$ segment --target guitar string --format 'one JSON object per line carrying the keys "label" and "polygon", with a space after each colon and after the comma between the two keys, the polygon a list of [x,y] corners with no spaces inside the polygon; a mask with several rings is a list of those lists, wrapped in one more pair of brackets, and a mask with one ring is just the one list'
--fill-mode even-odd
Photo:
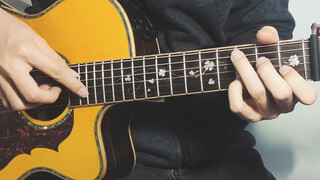
{"label": "guitar string", "polygon": [[[214,66],[214,68],[220,67],[218,68],[220,69],[224,69],[224,67],[228,67],[229,66],[233,67],[233,64],[231,63],[227,64],[219,64],[218,66]],[[132,74],[128,74],[121,76],[122,75],[116,76],[115,76],[112,78],[116,79],[121,78],[125,78],[129,75],[131,79],[131,75]],[[186,70],[188,71],[195,70],[199,70],[199,66],[194,66],[192,67],[188,67]],[[167,71],[170,73],[177,72],[181,72],[185,70],[185,69],[174,69],[176,70]],[[157,73],[159,72],[151,71],[153,72],[148,71],[145,75],[153,75]],[[140,76],[145,74],[143,73],[137,73],[132,77],[135,77]],[[269,60],[272,62],[278,62],[278,58],[274,58]],[[35,78],[37,80],[39,80],[41,78],[51,78],[48,76],[44,76]],[[101,80],[102,78],[98,77],[100,78],[92,79],[87,79],[88,81]],[[209,58],[205,60],[215,60],[215,58]],[[104,79],[107,80],[107,79],[111,79],[112,77],[105,77]],[[303,58],[303,56],[296,56],[299,58]],[[52,83],[52,85],[55,85],[60,83]],[[311,56],[309,55],[305,55],[306,58]],[[250,63],[255,63],[255,61],[250,61]],[[279,66],[274,66],[275,68],[279,68]],[[160,67],[164,66],[163,65],[162,63]],[[307,64],[310,64],[310,62],[307,62]],[[144,67],[141,67],[141,71],[142,69]],[[283,57],[280,59],[284,59]],[[181,64],[182,66],[182,63],[178,63]],[[153,66],[152,66],[153,68],[155,67]],[[99,72],[102,73],[102,71]],[[133,68],[136,69],[138,68]],[[95,71],[98,72],[100,71]],[[198,62],[197,60],[196,62]],[[120,70],[119,68],[118,70]],[[106,72],[105,70],[104,72]],[[115,70],[114,71],[115,73]]]}
{"label": "guitar string", "polygon": [[[155,65],[146,65],[144,66],[127,67],[123,68],[114,68],[113,71],[128,70],[132,71],[131,70],[133,69],[155,67]],[[183,62],[172,62],[171,64],[169,63],[160,63],[158,64],[162,66],[171,65],[175,65],[179,64],[183,65]],[[278,55],[277,52],[271,52],[273,53],[268,52],[266,53],[259,53],[257,54],[261,56],[260,57],[264,55]],[[201,59],[201,62],[206,61],[212,61],[217,59],[214,57],[211,58],[205,58]],[[197,63],[199,62],[199,58],[197,59],[187,60],[186,63]],[[225,56],[218,58],[219,61],[223,61],[225,59],[230,60],[230,56]],[[246,56],[248,59],[255,58],[256,54],[247,54]],[[285,51],[286,53],[291,52],[303,51],[303,49],[293,49],[295,50],[291,50]],[[46,78],[49,76],[37,76],[36,79]],[[270,58],[270,61],[277,61],[280,59],[276,58]],[[281,59],[283,60],[287,60],[287,58],[289,59],[290,57],[286,57],[282,56]],[[110,72],[112,71],[108,69],[107,69],[102,72]],[[97,70],[94,72],[99,73],[103,71],[101,70]],[[100,65],[100,63],[96,61],[95,66]],[[80,72],[79,75],[86,74],[85,72]],[[254,63],[256,62],[255,60],[253,61],[249,60],[250,63]],[[223,64],[224,66],[227,65],[234,65],[231,63],[227,64]],[[89,63],[89,67],[93,67],[95,65],[90,65]],[[93,73],[93,71],[89,71],[86,73]],[[309,48],[304,48],[304,50],[309,50]],[[297,57],[303,57],[303,55]],[[108,63],[104,63],[105,66]],[[309,56],[311,55],[307,55],[305,56]],[[183,56],[178,56],[181,57]],[[131,60],[130,63],[132,62]]]}
{"label": "guitar string", "polygon": [[[278,47],[279,45],[277,44],[263,45],[259,45],[249,44],[247,45],[231,46],[227,47],[215,48],[200,50],[195,50],[185,51],[186,52],[191,52],[191,54],[186,54],[189,55],[197,55],[199,51],[203,54],[215,53],[218,49],[219,53],[226,52],[230,52],[236,47],[241,50],[255,50],[256,46],[257,48],[274,47]],[[132,58],[127,58],[122,59],[123,64],[124,63],[128,63],[132,61],[133,60],[137,61],[136,60],[140,61],[143,60],[143,58],[144,57],[144,60],[148,61],[149,60],[154,60],[156,55],[149,55],[147,56],[136,57]],[[306,38],[303,42],[302,38],[301,40],[294,40],[286,42],[281,42],[280,47],[282,46],[295,44],[302,45],[302,43],[306,44],[310,41]],[[183,57],[180,55],[184,53],[182,52],[173,52],[171,53],[166,53],[157,55],[159,57],[164,58],[168,58],[170,54],[171,58],[176,57]],[[68,66],[71,68],[77,68],[80,64],[80,68],[86,66],[86,63],[79,63],[77,64],[73,64]],[[274,51],[264,52],[265,53],[278,53],[278,50]],[[107,60],[103,61],[107,64],[109,63],[110,65],[111,61],[112,60]],[[120,62],[122,60],[120,59],[117,59],[112,61],[116,62]],[[103,62],[101,61],[96,61],[96,64]],[[306,46],[305,50],[306,50],[310,49]],[[35,69],[32,71],[40,71],[36,69]],[[299,50],[303,50],[303,48],[299,48]],[[256,55],[254,54],[248,54],[251,55]],[[245,47],[240,47],[243,46]]]}

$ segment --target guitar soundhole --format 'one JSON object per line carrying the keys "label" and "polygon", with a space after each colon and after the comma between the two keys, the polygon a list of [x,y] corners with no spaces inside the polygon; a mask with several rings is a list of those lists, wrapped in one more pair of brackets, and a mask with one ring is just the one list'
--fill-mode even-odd
{"label": "guitar soundhole", "polygon": [[35,119],[41,120],[44,121],[48,121],[56,118],[63,113],[63,111],[67,108],[68,104],[68,93],[66,89],[64,87],[63,90],[56,102],[52,104],[48,105],[44,105],[36,109],[28,110],[26,112],[28,115]]}

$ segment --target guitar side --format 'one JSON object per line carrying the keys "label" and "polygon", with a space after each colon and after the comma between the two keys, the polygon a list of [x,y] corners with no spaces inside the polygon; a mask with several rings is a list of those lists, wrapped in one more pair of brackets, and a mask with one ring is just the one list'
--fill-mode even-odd
{"label": "guitar side", "polygon": [[[58,116],[47,121],[31,117],[25,112],[5,112],[7,116],[11,115],[25,123],[26,126],[31,126],[31,130],[38,131],[40,127],[42,133],[50,132],[69,124],[69,129],[65,130],[65,138],[54,147],[48,147],[41,144],[41,142],[28,152],[22,152],[6,162],[6,166],[0,170],[0,179],[23,179],[34,173],[41,171],[48,172],[64,179],[93,179],[112,178],[128,174],[135,164],[135,155],[130,132],[130,119],[126,119],[121,122],[116,116],[107,113],[123,105],[107,106],[98,105],[71,109],[67,108]],[[38,34],[44,38],[53,49],[63,55],[71,64],[129,57],[140,55],[158,53],[157,42],[153,41],[148,42],[137,36],[137,29],[130,26],[134,21],[145,18],[126,3],[121,4],[117,1],[95,0],[89,3],[85,0],[66,0],[57,2],[55,7],[38,16],[30,17],[18,17],[35,30]],[[0,141],[6,138],[5,133],[1,133]],[[52,136],[48,139],[57,139],[57,136]],[[1,152],[4,147],[0,147]]]}

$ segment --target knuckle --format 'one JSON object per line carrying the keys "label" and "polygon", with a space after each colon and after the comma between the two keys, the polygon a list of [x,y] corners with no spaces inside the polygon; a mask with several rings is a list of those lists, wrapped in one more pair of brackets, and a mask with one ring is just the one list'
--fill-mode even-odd
{"label": "knuckle", "polygon": [[230,109],[233,113],[237,115],[241,115],[242,113],[242,109],[243,107],[239,104],[230,104]]}
{"label": "knuckle", "polygon": [[292,92],[290,91],[281,91],[283,92],[278,92],[273,95],[274,99],[277,101],[286,101],[290,100],[292,96]]}
{"label": "knuckle", "polygon": [[265,98],[266,94],[266,90],[263,88],[257,88],[252,92],[250,93],[251,97],[257,101],[258,101]]}
{"label": "knuckle", "polygon": [[22,42],[24,43],[20,43],[18,46],[17,50],[17,54],[18,54],[24,57],[29,57],[32,52],[32,47],[34,47],[34,44],[31,42]]}
{"label": "knuckle", "polygon": [[39,103],[41,99],[41,97],[37,94],[39,93],[34,92],[30,92],[25,95],[25,100],[30,103]]}
{"label": "knuckle", "polygon": [[51,69],[51,73],[50,73],[52,78],[56,81],[60,82],[59,81],[63,78],[63,70],[62,69],[64,68],[59,68],[55,67]]}

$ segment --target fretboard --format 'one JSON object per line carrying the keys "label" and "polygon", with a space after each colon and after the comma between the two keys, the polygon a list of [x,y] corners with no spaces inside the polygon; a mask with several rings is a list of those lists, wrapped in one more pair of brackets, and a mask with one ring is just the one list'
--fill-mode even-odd
{"label": "fretboard", "polygon": [[180,52],[130,58],[126,59],[110,60],[69,65],[69,66],[80,74],[79,78],[84,85],[88,88],[89,94],[88,98],[81,98],[72,93],[69,93],[70,103],[71,107],[101,104],[107,104],[139,100],[144,100],[167,97],[227,90],[228,86],[237,76],[235,69],[230,59],[230,56],[235,47],[239,49],[245,53],[253,67],[255,67],[256,60],[262,56],[269,58],[274,66],[278,70],[283,65],[290,65],[296,69],[305,79],[311,79],[310,62],[309,40],[302,39],[298,40],[282,41],[277,44],[267,45],[253,45],[233,46],[221,48],[216,48],[193,51]]}

